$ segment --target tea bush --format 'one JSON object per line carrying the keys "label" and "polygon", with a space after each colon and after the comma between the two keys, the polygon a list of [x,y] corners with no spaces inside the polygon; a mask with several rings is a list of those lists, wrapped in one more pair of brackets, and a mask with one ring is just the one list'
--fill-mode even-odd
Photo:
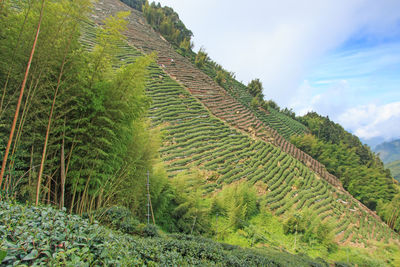
{"label": "tea bush", "polygon": [[[2,260],[1,265],[14,265],[87,266],[134,266],[139,265],[162,266],[181,265],[200,266],[329,266],[326,262],[319,260],[312,260],[306,256],[294,255],[274,249],[265,248],[261,249],[246,249],[236,246],[218,243],[206,238],[179,234],[173,234],[162,237],[152,237],[144,238],[136,236],[118,233],[95,222],[91,223],[87,220],[75,215],[71,215],[51,207],[41,207],[27,206],[16,203],[1,201],[0,206],[0,251],[6,251],[8,255]],[[116,214],[124,213],[123,209],[116,209]],[[118,217],[115,213],[112,217]]]}

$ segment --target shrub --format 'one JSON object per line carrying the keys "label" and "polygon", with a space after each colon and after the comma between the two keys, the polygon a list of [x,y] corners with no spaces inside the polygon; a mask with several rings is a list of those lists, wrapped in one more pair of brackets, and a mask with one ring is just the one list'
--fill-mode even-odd
{"label": "shrub", "polygon": [[[189,236],[180,234],[170,235],[163,238],[154,236],[157,228],[150,225],[145,227],[145,232],[155,237],[151,238],[142,238],[124,234],[116,233],[105,227],[90,223],[78,216],[70,215],[56,209],[48,207],[31,207],[3,201],[0,204],[0,257],[1,265],[10,266],[36,266],[40,265],[49,266],[326,266],[305,256],[300,256],[269,249],[257,250],[222,244],[202,237]],[[8,251],[6,257],[1,261],[4,251]],[[115,214],[120,214],[120,210]]]}
{"label": "shrub", "polygon": [[225,80],[225,74],[223,70],[219,70],[218,69],[217,74],[215,78],[215,80],[219,85],[223,85],[222,84]]}
{"label": "shrub", "polygon": [[293,234],[297,232],[298,233],[304,233],[305,231],[305,221],[301,214],[295,213],[297,214],[293,214],[284,222],[283,227],[283,229],[285,234]]}
{"label": "shrub", "polygon": [[149,224],[145,226],[143,230],[143,236],[146,237],[158,237],[160,236],[158,230],[157,226],[150,224]]}
{"label": "shrub", "polygon": [[307,210],[305,212],[292,214],[283,224],[283,229],[285,234],[302,234],[301,238],[303,242],[310,243],[308,244],[315,243],[321,244],[327,247],[328,251],[333,251],[337,249],[337,246],[334,242],[334,237],[333,226],[329,223],[325,223],[320,220],[315,214]]}
{"label": "shrub", "polygon": [[133,215],[130,210],[124,207],[114,206],[107,209],[102,209],[96,212],[95,217],[98,221],[114,229],[120,230],[125,233],[132,234],[137,234],[140,232],[138,228],[139,222]]}
{"label": "shrub", "polygon": [[197,54],[195,60],[195,65],[199,68],[201,68],[206,62],[208,58],[208,55],[202,47]]}

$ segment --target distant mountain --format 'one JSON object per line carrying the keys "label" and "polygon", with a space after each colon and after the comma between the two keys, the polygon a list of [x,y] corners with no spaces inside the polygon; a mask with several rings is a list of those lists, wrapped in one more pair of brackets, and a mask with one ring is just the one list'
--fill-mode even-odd
{"label": "distant mountain", "polygon": [[382,161],[386,164],[396,161],[400,160],[400,139],[399,139],[389,142],[385,142],[380,144],[376,146],[374,150],[375,152],[380,154],[380,157]]}
{"label": "distant mountain", "polygon": [[369,139],[365,139],[360,137],[360,141],[364,144],[366,144],[370,147],[373,148],[379,145],[385,141],[386,140],[382,137],[376,137]]}
{"label": "distant mountain", "polygon": [[398,160],[393,162],[392,162],[385,165],[389,170],[390,168],[391,173],[396,180],[400,182],[400,160]]}

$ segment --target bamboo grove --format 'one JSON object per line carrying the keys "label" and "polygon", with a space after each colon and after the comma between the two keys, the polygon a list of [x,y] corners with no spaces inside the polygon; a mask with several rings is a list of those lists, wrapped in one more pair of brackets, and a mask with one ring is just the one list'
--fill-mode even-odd
{"label": "bamboo grove", "polygon": [[122,33],[125,29],[127,13],[121,13],[104,21],[103,27],[96,30],[89,29],[96,43],[91,47],[83,47],[80,41],[82,31],[89,22],[87,18],[92,6],[89,0],[60,1],[15,0],[2,2],[0,26],[0,81],[1,92],[0,113],[0,158],[3,163],[0,183],[2,198],[15,197],[22,200],[56,205],[80,214],[122,199],[127,188],[135,188],[132,184],[149,169],[156,154],[148,144],[152,142],[145,117],[150,101],[144,92],[147,68],[153,60],[153,56],[140,57],[133,64],[125,64],[118,59],[117,54],[124,41]]}

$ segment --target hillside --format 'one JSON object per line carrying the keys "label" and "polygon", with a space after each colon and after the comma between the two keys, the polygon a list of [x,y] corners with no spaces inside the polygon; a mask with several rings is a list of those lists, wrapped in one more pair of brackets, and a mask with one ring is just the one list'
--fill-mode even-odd
{"label": "hillside", "polygon": [[395,161],[385,164],[385,168],[386,166],[389,170],[390,168],[391,173],[396,180],[400,182],[400,160],[396,160],[398,161]]}
{"label": "hillside", "polygon": [[[247,181],[251,184],[255,184],[265,198],[264,203],[278,215],[282,215],[294,206],[299,210],[305,205],[319,214],[323,218],[334,218],[336,222],[336,239],[342,243],[361,242],[368,232],[371,238],[382,239],[371,229],[380,226],[385,227],[377,216],[343,190],[339,181],[327,172],[323,166],[292,145],[265,123],[218,85],[208,76],[191,64],[187,59],[175,52],[172,46],[148,26],[140,13],[131,9],[118,1],[107,0],[98,2],[98,15],[123,10],[131,10],[127,34],[128,42],[144,53],[158,52],[158,66],[152,69],[152,80],[148,87],[148,93],[153,99],[150,116],[155,125],[164,126],[166,138],[161,150],[162,158],[166,163],[170,177],[182,171],[191,171],[194,167],[206,172],[203,188],[210,193],[222,188],[224,184],[229,184],[236,181]],[[368,224],[360,223],[360,218],[367,218]],[[324,177],[328,183],[318,177]],[[309,168],[318,173],[310,172]],[[174,59],[172,64],[170,58]]]}
{"label": "hillside", "polygon": [[391,173],[396,180],[400,181],[399,163],[400,157],[400,140],[394,140],[390,142],[385,142],[377,145],[374,149],[375,152],[379,154],[379,156],[385,164],[385,167],[389,169]]}
{"label": "hillside", "polygon": [[[287,110],[281,110],[270,101],[265,101],[208,58],[204,52],[194,53],[187,46],[191,34],[173,10],[139,0],[124,0],[141,11],[130,8],[118,0],[98,0],[91,6],[90,0],[61,1],[3,2],[0,24],[0,86],[3,90],[0,108],[0,146],[3,163],[0,181],[3,220],[22,231],[26,228],[34,232],[45,231],[39,240],[47,240],[48,227],[53,231],[51,222],[41,225],[32,214],[41,213],[43,218],[51,214],[55,227],[72,230],[71,236],[62,234],[46,243],[50,248],[40,252],[32,241],[34,250],[18,249],[9,262],[40,260],[54,262],[62,260],[61,254],[52,256],[54,241],[64,249],[66,244],[75,243],[67,254],[68,260],[93,264],[107,264],[202,265],[279,265],[323,266],[337,262],[375,266],[397,266],[400,262],[399,254],[400,236],[400,221],[396,212],[400,194],[380,162],[372,152],[339,126],[318,115],[299,118]],[[3,235],[0,248],[10,251],[25,241],[13,235]],[[129,236],[116,235],[110,230],[93,225],[72,214],[76,214],[102,223]],[[16,199],[21,202],[52,205],[53,208],[22,206],[7,199]],[[150,234],[161,232],[161,238],[141,239],[146,232]],[[73,251],[78,251],[83,258],[72,257]],[[150,25],[153,18],[164,26]],[[38,37],[37,50],[31,40]],[[28,87],[24,96],[21,82]],[[314,132],[323,133],[315,140]],[[56,212],[56,207],[70,213]],[[169,33],[163,37],[157,30]],[[83,244],[90,244],[88,249],[81,248]],[[32,238],[28,230],[26,241]],[[379,216],[368,207],[378,210]]]}
{"label": "hillside", "polygon": [[395,161],[400,160],[400,140],[394,140],[390,142],[385,142],[377,145],[374,149],[374,150],[377,154],[378,152],[380,157],[385,164]]}

